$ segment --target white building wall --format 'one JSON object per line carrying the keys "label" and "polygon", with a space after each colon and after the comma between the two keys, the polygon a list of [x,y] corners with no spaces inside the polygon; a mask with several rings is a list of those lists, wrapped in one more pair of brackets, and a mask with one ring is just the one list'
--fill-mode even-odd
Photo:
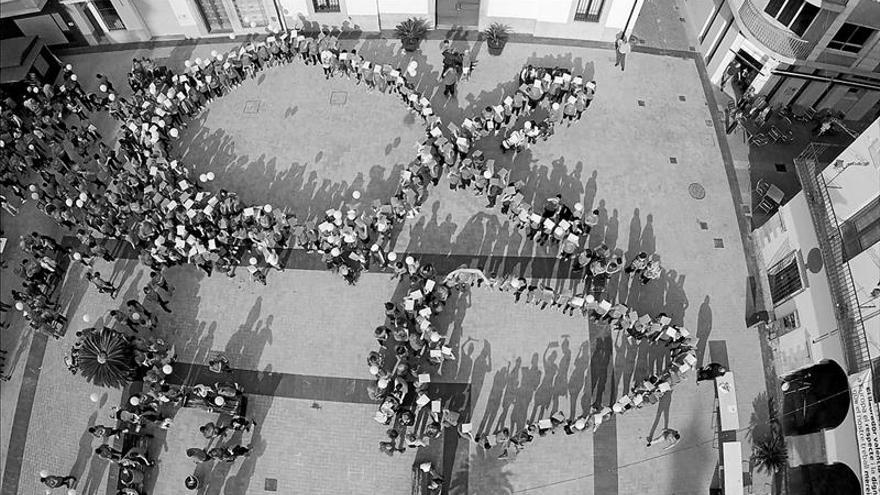
{"label": "white building wall", "polygon": [[431,11],[429,0],[377,0],[379,12],[391,14],[407,14],[415,16],[421,15],[426,17]]}
{"label": "white building wall", "polygon": [[[839,155],[838,159],[843,160],[843,167],[828,166],[822,173],[826,183],[830,186],[828,190],[834,210],[839,222],[844,221],[857,212],[880,194],[880,118],[869,126],[850,146]],[[869,161],[869,166],[862,166],[856,165],[846,166],[847,163]]]}

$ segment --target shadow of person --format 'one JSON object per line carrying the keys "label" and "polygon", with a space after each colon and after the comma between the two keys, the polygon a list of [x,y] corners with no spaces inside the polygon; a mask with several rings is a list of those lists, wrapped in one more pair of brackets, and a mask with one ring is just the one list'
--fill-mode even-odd
{"label": "shadow of person", "polygon": [[664,430],[669,428],[669,416],[673,391],[670,390],[661,397],[658,404],[654,420],[647,436],[647,441],[651,441],[654,437],[657,427],[660,422],[662,416],[663,418],[663,428]]}
{"label": "shadow of person", "polygon": [[585,340],[581,345],[574,361],[574,365],[568,383],[568,390],[570,405],[570,411],[569,418],[574,418],[578,416],[577,400],[586,383],[586,374],[589,363],[590,351],[590,344],[589,340]]}
{"label": "shadow of person", "polygon": [[92,434],[87,429],[95,425],[99,411],[95,411],[90,416],[85,429],[82,434],[78,444],[79,448],[76,459],[70,470],[70,476],[74,476],[78,479],[82,478],[82,475],[88,462],[92,455],[92,442],[94,438]]}
{"label": "shadow of person", "polygon": [[696,367],[699,368],[704,365],[704,358],[709,336],[712,330],[712,310],[710,304],[710,296],[707,295],[700,307],[698,313],[696,335],[697,342],[696,351],[697,363]]}
{"label": "shadow of person", "polygon": [[470,379],[471,388],[470,401],[471,410],[477,402],[481,393],[486,376],[492,369],[491,350],[491,346],[488,340],[485,340],[481,351],[474,362]]}
{"label": "shadow of person", "polygon": [[547,347],[544,353],[543,360],[544,379],[535,391],[534,396],[534,405],[529,419],[529,423],[533,423],[538,419],[544,419],[546,413],[551,403],[554,390],[554,383],[558,369],[556,361],[558,353],[554,350],[550,351],[552,344]]}
{"label": "shadow of person", "polygon": [[[538,353],[534,353],[531,359],[531,364],[529,368],[523,368],[521,371],[522,376],[520,384],[515,393],[510,422],[512,431],[518,431],[526,426],[527,422],[528,410],[538,387],[541,382],[542,372],[539,366],[539,362],[540,358]],[[499,428],[503,426],[499,421]]]}
{"label": "shadow of person", "polygon": [[[503,396],[501,400],[501,410],[498,416],[497,426],[493,429],[492,423],[488,422],[484,431],[487,434],[505,425],[507,420],[507,415],[511,408],[515,406],[516,398],[520,384],[520,378],[522,367],[522,360],[518,356],[511,368],[510,366],[506,379],[506,385],[503,390]],[[534,357],[537,358],[537,353]]]}
{"label": "shadow of person", "polygon": [[568,377],[569,367],[571,363],[571,353],[570,344],[568,336],[563,336],[561,347],[561,357],[558,366],[558,370],[553,384],[552,397],[550,408],[551,415],[559,410],[559,399],[568,393]]}

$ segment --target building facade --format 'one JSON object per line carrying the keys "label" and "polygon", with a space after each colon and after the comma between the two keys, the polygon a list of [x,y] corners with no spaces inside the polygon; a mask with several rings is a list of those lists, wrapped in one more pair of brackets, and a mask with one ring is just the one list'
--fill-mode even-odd
{"label": "building facade", "polygon": [[793,105],[820,110],[826,108],[841,111],[848,120],[875,119],[880,106],[880,3],[874,0],[684,0],[712,81],[718,85],[728,77],[728,69],[736,62],[749,73],[747,85],[766,96],[772,105]]}
{"label": "building facade", "polygon": [[162,39],[177,39],[264,33],[271,27],[327,27],[374,32],[393,29],[401,21],[410,17],[424,18],[435,28],[483,29],[493,22],[501,22],[511,27],[514,32],[538,36],[610,41],[621,31],[631,31],[644,0],[0,0],[0,26],[4,38],[38,35],[50,45],[101,44]]}
{"label": "building facade", "polygon": [[823,145],[812,144],[794,161],[803,190],[780,208],[770,220],[752,234],[765,271],[773,306],[772,345],[775,349],[776,370],[784,384],[782,390],[785,402],[779,415],[790,420],[787,441],[799,455],[793,459],[798,464],[846,466],[859,477],[864,493],[876,493],[880,485],[880,463],[876,462],[880,446],[880,278],[880,123],[878,119],[831,163],[820,163]]}

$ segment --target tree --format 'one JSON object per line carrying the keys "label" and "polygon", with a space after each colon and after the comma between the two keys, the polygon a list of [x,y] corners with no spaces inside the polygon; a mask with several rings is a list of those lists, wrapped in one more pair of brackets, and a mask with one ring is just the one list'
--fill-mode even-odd
{"label": "tree", "polygon": [[752,459],[754,464],[759,470],[771,474],[775,474],[781,471],[787,466],[788,456],[787,450],[783,436],[775,428],[772,433],[764,438],[756,441],[753,447]]}
{"label": "tree", "polygon": [[123,335],[111,329],[105,328],[98,332],[91,332],[85,336],[77,358],[78,365],[84,377],[90,382],[98,386],[119,388],[131,381],[132,373],[135,366],[132,347]]}

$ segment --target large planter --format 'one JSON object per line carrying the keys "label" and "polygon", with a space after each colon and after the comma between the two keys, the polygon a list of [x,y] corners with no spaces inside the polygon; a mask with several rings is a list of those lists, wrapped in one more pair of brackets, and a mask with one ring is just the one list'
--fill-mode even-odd
{"label": "large planter", "polygon": [[487,43],[487,50],[490,55],[497,56],[501,54],[506,44],[506,40],[504,41],[496,41],[494,42],[490,40]]}
{"label": "large planter", "polygon": [[426,38],[428,29],[428,20],[413,17],[405,20],[396,26],[395,31],[395,35],[401,42],[404,50],[408,52],[412,52],[418,49],[422,39]]}
{"label": "large planter", "polygon": [[402,41],[402,45],[404,50],[408,52],[413,52],[419,49],[421,41],[420,39],[407,39]]}
{"label": "large planter", "polygon": [[500,23],[493,23],[483,32],[483,36],[486,41],[487,50],[490,55],[496,56],[501,54],[508,40],[509,35],[511,31],[509,27]]}

